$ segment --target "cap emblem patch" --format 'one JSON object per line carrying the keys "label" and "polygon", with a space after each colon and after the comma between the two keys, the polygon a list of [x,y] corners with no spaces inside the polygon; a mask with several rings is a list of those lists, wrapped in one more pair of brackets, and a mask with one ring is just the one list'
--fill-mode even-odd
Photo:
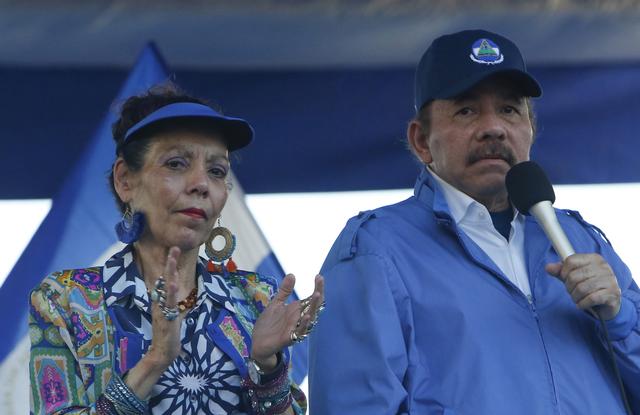
{"label": "cap emblem patch", "polygon": [[504,57],[500,52],[500,49],[491,39],[481,38],[474,42],[472,46],[472,52],[469,57],[473,61],[477,63],[491,65],[503,63]]}

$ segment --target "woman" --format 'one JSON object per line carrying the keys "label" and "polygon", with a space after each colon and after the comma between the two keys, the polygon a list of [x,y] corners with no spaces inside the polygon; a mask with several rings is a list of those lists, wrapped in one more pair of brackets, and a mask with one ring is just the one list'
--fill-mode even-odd
{"label": "woman", "polygon": [[[251,272],[237,271],[229,258],[236,241],[218,222],[228,195],[229,152],[242,148],[252,140],[253,130],[245,120],[223,116],[202,101],[189,96],[170,85],[127,99],[113,128],[117,157],[109,180],[124,220],[116,226],[118,237],[128,245],[100,267],[62,271],[51,274],[32,292],[30,317],[31,349],[30,365],[32,412],[40,414],[85,413],[112,414],[303,414],[306,410],[306,398],[289,378],[289,345],[304,338],[314,326],[323,298],[323,277],[316,277],[314,294],[307,299],[284,304],[294,288],[294,275],[286,275],[278,292],[274,281]],[[217,234],[225,237],[226,247],[217,252],[210,243]],[[209,262],[199,257],[199,248],[206,240]]]}

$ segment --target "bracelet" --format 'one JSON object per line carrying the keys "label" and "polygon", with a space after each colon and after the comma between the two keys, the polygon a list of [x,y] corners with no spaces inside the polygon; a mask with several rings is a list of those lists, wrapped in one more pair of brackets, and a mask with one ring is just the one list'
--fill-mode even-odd
{"label": "bracelet", "polygon": [[256,384],[247,375],[242,381],[242,385],[245,390],[252,415],[273,415],[282,413],[292,404],[292,396],[290,390],[290,384],[288,376],[288,364],[282,366],[276,378],[260,385]]}
{"label": "bracelet", "polygon": [[98,397],[96,404],[96,410],[99,415],[119,415],[115,407],[107,397],[103,394]]}
{"label": "bracelet", "polygon": [[118,414],[123,415],[138,415],[146,413],[148,409],[148,403],[142,400],[135,395],[121,377],[114,373],[112,376],[110,381],[105,390],[104,395],[107,400],[112,404]]}

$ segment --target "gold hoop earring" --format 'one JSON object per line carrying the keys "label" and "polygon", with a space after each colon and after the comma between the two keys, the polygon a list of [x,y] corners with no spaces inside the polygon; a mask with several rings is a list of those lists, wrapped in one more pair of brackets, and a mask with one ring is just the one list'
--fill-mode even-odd
{"label": "gold hoop earring", "polygon": [[[218,217],[218,225],[212,229],[205,243],[205,252],[211,261],[221,263],[231,257],[236,247],[236,238],[227,228],[220,226],[220,220]],[[225,239],[225,244],[223,248],[219,250],[214,249],[212,243],[214,239],[219,236],[221,236]]]}
{"label": "gold hoop earring", "polygon": [[[231,257],[236,247],[236,237],[226,228],[221,226],[219,217],[217,222],[217,226],[212,229],[205,243],[205,252],[209,259],[207,266],[207,270],[212,273],[216,273],[237,272],[237,266]],[[223,248],[219,250],[214,249],[212,245],[214,239],[219,236],[221,236],[225,239],[225,244]],[[226,266],[223,262],[228,259]]]}

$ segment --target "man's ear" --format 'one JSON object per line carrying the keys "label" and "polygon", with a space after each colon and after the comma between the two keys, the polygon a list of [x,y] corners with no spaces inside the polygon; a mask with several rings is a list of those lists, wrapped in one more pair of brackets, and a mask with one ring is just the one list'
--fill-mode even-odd
{"label": "man's ear", "polygon": [[423,163],[428,164],[432,162],[432,158],[429,146],[427,134],[419,121],[414,119],[409,124],[407,128],[407,139],[412,151]]}
{"label": "man's ear", "polygon": [[112,172],[115,190],[121,200],[125,203],[129,203],[133,196],[134,186],[133,173],[122,157],[118,157],[114,164]]}

